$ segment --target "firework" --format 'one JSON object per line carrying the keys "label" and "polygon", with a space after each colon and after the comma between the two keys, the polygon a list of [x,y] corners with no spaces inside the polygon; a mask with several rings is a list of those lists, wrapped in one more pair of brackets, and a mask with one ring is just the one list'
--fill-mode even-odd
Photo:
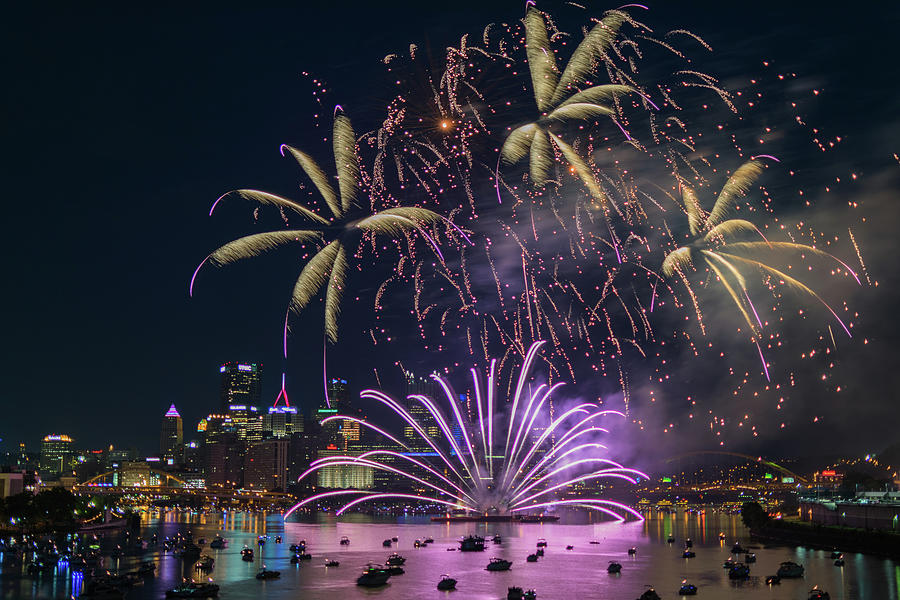
{"label": "firework", "polygon": [[[617,411],[603,410],[595,403],[579,403],[548,422],[537,420],[545,415],[552,395],[562,384],[541,384],[529,394],[525,391],[535,358],[544,342],[535,342],[529,349],[520,370],[514,393],[507,404],[497,392],[496,361],[491,361],[485,387],[477,370],[471,368],[472,384],[477,406],[477,423],[473,424],[461,413],[459,403],[448,382],[440,376],[432,375],[444,393],[446,404],[443,410],[437,400],[423,395],[412,395],[408,399],[422,404],[442,435],[436,437],[428,434],[429,425],[421,418],[417,418],[399,402],[381,391],[367,390],[360,395],[385,405],[419,436],[418,442],[429,447],[435,458],[428,460],[411,456],[406,444],[375,425],[348,416],[334,415],[322,421],[351,419],[383,436],[397,448],[372,450],[356,456],[342,455],[317,459],[299,479],[315,474],[319,470],[338,465],[359,465],[395,474],[422,493],[383,493],[354,489],[334,491],[310,496],[293,507],[288,513],[319,500],[339,496],[353,496],[335,514],[340,514],[361,503],[385,498],[404,499],[441,504],[480,513],[512,514],[547,507],[579,483],[615,479],[635,483],[646,474],[603,457],[608,447],[593,440],[609,431],[599,425],[604,418],[623,415]],[[613,515],[619,519],[641,516],[625,505],[602,498],[586,496],[564,501]],[[537,430],[536,423],[547,425]]]}

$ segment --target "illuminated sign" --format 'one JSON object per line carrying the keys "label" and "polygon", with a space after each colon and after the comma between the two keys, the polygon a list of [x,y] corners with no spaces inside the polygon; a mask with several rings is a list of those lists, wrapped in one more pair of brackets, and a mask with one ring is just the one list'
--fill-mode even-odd
{"label": "illuminated sign", "polygon": [[253,370],[253,369],[252,365],[248,365],[240,364],[238,366],[238,370],[241,371],[248,372]]}
{"label": "illuminated sign", "polygon": [[245,410],[247,409],[247,405],[230,405],[228,410]]}
{"label": "illuminated sign", "polygon": [[335,378],[334,377],[331,381],[332,384],[335,384],[339,383],[343,384],[347,384],[347,380],[343,379]]}
{"label": "illuminated sign", "polygon": [[793,477],[782,477],[782,483],[794,483],[794,481],[795,481]]}
{"label": "illuminated sign", "polygon": [[664,477],[660,480],[664,483],[672,483],[672,478],[670,477]]}
{"label": "illuminated sign", "polygon": [[339,411],[336,409],[318,409],[317,413],[336,413]]}
{"label": "illuminated sign", "polygon": [[773,479],[773,475],[770,473],[765,473],[764,476],[765,479]]}
{"label": "illuminated sign", "polygon": [[42,440],[46,442],[53,441],[72,442],[72,438],[69,436],[64,434],[60,435],[53,434],[55,435],[48,435]]}
{"label": "illuminated sign", "polygon": [[224,373],[226,370],[226,366],[224,365],[223,364],[220,368],[220,373]]}
{"label": "illuminated sign", "polygon": [[836,471],[832,470],[823,470],[821,473],[822,476],[829,477],[833,477],[837,475]]}
{"label": "illuminated sign", "polygon": [[146,460],[146,462],[160,462],[160,458],[156,457],[148,457],[144,460]]}

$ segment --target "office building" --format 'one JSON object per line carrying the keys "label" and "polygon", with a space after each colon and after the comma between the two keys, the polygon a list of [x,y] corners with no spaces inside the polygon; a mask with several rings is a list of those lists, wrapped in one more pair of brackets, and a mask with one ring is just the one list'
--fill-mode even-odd
{"label": "office building", "polygon": [[62,434],[52,434],[44,437],[41,444],[40,461],[40,471],[44,474],[58,476],[73,469],[75,456],[74,441],[70,436]]}
{"label": "office building", "polygon": [[290,465],[289,456],[290,439],[270,439],[250,443],[247,447],[244,462],[244,476],[243,487],[268,491],[284,492],[289,482]]}
{"label": "office building", "polygon": [[183,460],[183,425],[182,418],[173,403],[168,410],[165,414],[162,419],[160,438],[160,457],[164,465],[171,466],[181,464]]}
{"label": "office building", "polygon": [[[405,408],[429,438],[436,441],[442,437],[437,421],[426,406],[418,399],[410,396],[423,396],[432,400],[435,407],[441,403],[436,399],[443,399],[445,395],[439,385],[430,377],[419,377],[410,371],[404,371],[405,385]],[[408,425],[404,428],[404,436],[406,444],[414,451],[423,452],[431,450],[430,446],[412,426]]]}
{"label": "office building", "polygon": [[262,365],[254,363],[229,362],[220,366],[221,382],[221,406],[223,412],[227,412],[230,406],[236,405],[253,406],[259,406],[261,401],[261,387]]}
{"label": "office building", "polygon": [[[282,373],[282,387],[273,405],[263,417],[263,424],[262,428],[263,438],[290,438],[293,433],[303,431],[303,420],[296,407],[292,407],[285,387],[285,375]],[[283,406],[278,405],[283,402]]]}

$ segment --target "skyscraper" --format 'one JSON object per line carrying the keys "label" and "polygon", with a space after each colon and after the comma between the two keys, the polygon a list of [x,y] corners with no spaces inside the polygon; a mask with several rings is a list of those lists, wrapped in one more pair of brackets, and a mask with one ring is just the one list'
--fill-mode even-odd
{"label": "skyscraper", "polygon": [[46,474],[55,475],[59,475],[72,469],[75,455],[74,448],[74,441],[70,436],[63,434],[52,434],[44,437],[41,444],[40,463],[40,471]]}
{"label": "skyscraper", "polygon": [[[282,385],[281,390],[274,403],[268,410],[268,414],[263,415],[262,433],[264,438],[288,438],[295,432],[303,432],[303,420],[296,407],[292,407],[285,388],[285,375],[282,373]],[[283,400],[284,406],[278,406]]]}
{"label": "skyscraper", "polygon": [[223,412],[227,412],[230,406],[238,405],[259,407],[261,397],[261,386],[262,364],[250,363],[228,362],[220,366],[221,380],[221,399]]}
{"label": "skyscraper", "polygon": [[172,404],[162,419],[160,438],[160,456],[165,465],[172,465],[180,464],[182,462],[183,442],[183,421],[174,404]]}
{"label": "skyscraper", "polygon": [[[404,371],[405,383],[405,408],[431,439],[438,439],[441,435],[437,422],[431,413],[422,402],[409,396],[416,395],[425,396],[433,400],[442,397],[443,392],[431,377],[418,377],[410,371]],[[413,427],[407,425],[404,429],[404,438],[411,449],[418,451],[430,451],[429,445]]]}

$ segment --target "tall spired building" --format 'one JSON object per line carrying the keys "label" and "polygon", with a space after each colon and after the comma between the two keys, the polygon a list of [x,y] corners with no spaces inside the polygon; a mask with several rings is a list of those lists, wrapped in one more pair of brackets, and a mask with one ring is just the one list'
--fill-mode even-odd
{"label": "tall spired building", "polygon": [[162,419],[160,438],[160,455],[162,460],[168,465],[179,464],[182,462],[183,445],[183,421],[174,404],[173,403],[165,414]]}
{"label": "tall spired building", "polygon": [[261,400],[261,387],[262,365],[254,363],[228,362],[220,366],[221,382],[221,393],[222,411],[227,413],[231,406],[249,406],[258,407]]}

